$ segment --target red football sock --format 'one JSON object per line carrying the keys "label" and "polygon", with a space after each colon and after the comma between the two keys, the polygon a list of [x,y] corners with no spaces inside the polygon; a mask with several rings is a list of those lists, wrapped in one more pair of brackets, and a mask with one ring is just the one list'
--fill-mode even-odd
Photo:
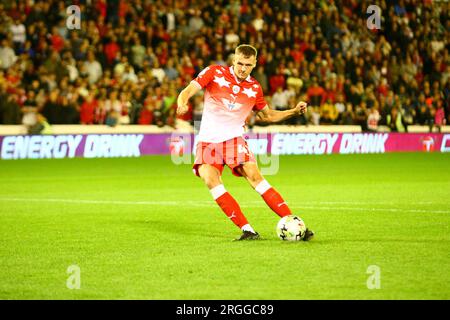
{"label": "red football sock", "polygon": [[230,218],[233,223],[240,228],[241,228],[248,223],[247,219],[246,219],[241,210],[239,205],[233,197],[227,192],[223,194],[223,195],[216,199],[217,204],[219,205],[228,218]]}
{"label": "red football sock", "polygon": [[287,216],[292,214],[291,210],[278,192],[272,187],[270,185],[265,179],[254,189],[259,193],[260,193],[262,197],[266,203],[275,213],[281,217]]}
{"label": "red football sock", "polygon": [[262,197],[266,203],[275,213],[281,217],[287,216],[292,214],[290,209],[287,204],[276,190],[272,188],[269,188],[263,195],[262,193]]}
{"label": "red football sock", "polygon": [[228,218],[230,218],[233,223],[240,228],[249,223],[243,214],[238,203],[236,201],[223,187],[223,185],[221,185],[211,190],[214,198],[217,203],[221,208]]}

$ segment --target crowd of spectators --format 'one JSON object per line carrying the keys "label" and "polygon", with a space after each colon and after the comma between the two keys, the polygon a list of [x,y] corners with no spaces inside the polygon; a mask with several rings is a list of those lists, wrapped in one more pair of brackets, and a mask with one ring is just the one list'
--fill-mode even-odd
{"label": "crowd of spectators", "polygon": [[[364,130],[377,131],[382,124],[394,131],[404,131],[412,124],[439,126],[450,120],[449,99],[449,79],[450,75],[449,42],[450,37],[449,2],[420,0],[379,1],[381,12],[380,29],[369,28],[367,21],[371,14],[367,9],[372,1],[342,0],[329,1],[247,0],[133,0],[64,1],[48,0],[8,0],[0,2],[0,124],[24,124],[32,128],[41,113],[50,124],[147,124],[176,126],[176,96],[202,69],[211,64],[229,65],[235,46],[248,42],[258,49],[258,65],[252,74],[261,84],[271,107],[282,110],[293,107],[298,100],[309,101],[310,108],[305,116],[288,120],[288,124],[325,124],[360,125]],[[197,95],[191,102],[190,112],[182,119],[192,122],[201,118],[203,98]],[[72,30],[67,27],[69,5],[78,5],[81,13],[81,28]]]}

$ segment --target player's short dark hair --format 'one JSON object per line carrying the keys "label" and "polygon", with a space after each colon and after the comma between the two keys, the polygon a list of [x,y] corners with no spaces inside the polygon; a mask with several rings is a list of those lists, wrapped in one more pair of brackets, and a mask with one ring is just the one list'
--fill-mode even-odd
{"label": "player's short dark hair", "polygon": [[247,58],[248,57],[255,56],[256,59],[257,55],[257,49],[254,47],[250,45],[246,44],[241,44],[243,45],[239,45],[235,50],[235,54],[241,54],[245,57]]}

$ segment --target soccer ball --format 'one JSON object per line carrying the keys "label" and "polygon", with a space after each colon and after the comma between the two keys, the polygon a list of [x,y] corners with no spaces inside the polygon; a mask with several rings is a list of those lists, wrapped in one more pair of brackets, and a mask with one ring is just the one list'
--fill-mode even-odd
{"label": "soccer ball", "polygon": [[302,240],[305,234],[306,230],[306,226],[304,222],[300,217],[293,215],[289,215],[281,218],[277,225],[276,230],[278,237],[283,240],[288,241],[298,241]]}

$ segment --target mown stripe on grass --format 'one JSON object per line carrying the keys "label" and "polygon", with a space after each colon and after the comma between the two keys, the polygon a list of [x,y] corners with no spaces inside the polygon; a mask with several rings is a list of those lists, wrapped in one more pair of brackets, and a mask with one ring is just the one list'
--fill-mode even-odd
{"label": "mown stripe on grass", "polygon": [[[215,204],[211,201],[132,201],[110,200],[98,200],[76,199],[50,198],[0,198],[0,201],[8,202],[50,202],[74,204],[92,204],[133,205],[143,205],[170,206],[209,207]],[[369,202],[366,203],[359,201],[353,203],[348,201],[344,202],[306,202],[302,205],[289,205],[293,208],[308,209],[323,210],[346,211],[351,211],[396,212],[421,213],[450,214],[450,210],[418,209],[396,208],[369,207],[374,204]],[[240,205],[243,207],[261,208],[267,206],[261,201],[248,201]],[[334,206],[340,204],[347,204],[353,206]],[[323,204],[336,204],[332,206],[323,206]],[[415,205],[415,203],[410,203],[410,205]],[[369,206],[360,206],[365,204]]]}

